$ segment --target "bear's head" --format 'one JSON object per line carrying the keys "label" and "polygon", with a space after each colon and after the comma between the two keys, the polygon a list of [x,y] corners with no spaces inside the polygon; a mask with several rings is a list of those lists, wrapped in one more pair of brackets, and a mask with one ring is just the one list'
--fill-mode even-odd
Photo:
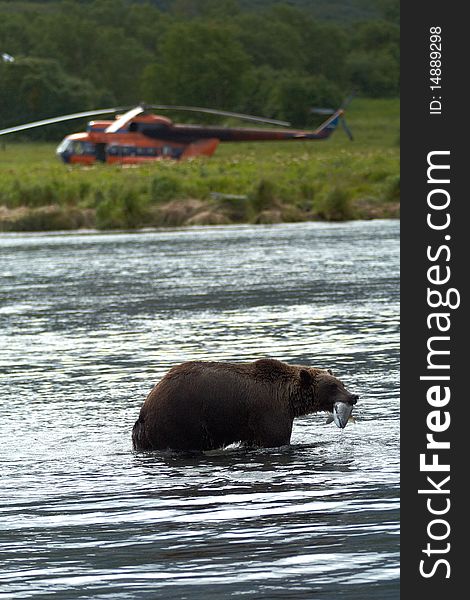
{"label": "bear's head", "polygon": [[300,377],[305,414],[314,412],[325,411],[333,414],[335,423],[341,428],[345,427],[353,407],[357,402],[359,396],[351,393],[347,390],[342,382],[334,376],[331,370],[316,369],[310,368],[304,368],[300,370]]}

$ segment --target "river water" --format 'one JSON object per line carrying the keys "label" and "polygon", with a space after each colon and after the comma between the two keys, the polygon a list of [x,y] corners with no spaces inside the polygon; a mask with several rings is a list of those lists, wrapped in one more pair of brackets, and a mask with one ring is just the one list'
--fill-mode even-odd
{"label": "river water", "polygon": [[[0,434],[0,598],[220,599],[230,598],[386,600],[399,598],[399,337],[399,222],[378,220],[335,224],[314,223],[178,229],[132,233],[3,234],[0,238]],[[361,399],[354,411],[357,421],[340,430],[321,413],[296,419],[290,447],[252,450],[235,445],[197,457],[132,452],[130,432],[146,394],[170,366],[191,359],[250,361],[267,355],[288,362],[329,368]]]}

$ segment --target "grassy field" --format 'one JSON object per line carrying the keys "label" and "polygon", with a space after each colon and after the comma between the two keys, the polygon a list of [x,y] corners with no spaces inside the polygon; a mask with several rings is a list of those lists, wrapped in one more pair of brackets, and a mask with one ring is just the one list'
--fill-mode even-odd
{"label": "grassy field", "polygon": [[[117,167],[98,165],[87,168],[65,166],[55,156],[55,144],[11,143],[7,137],[0,140],[0,231],[57,230],[83,227],[104,229],[203,224],[313,220],[342,220],[358,218],[395,217],[399,216],[399,100],[355,99],[347,111],[347,121],[356,139],[351,143],[340,128],[328,141],[221,144],[213,158],[181,162],[162,161],[136,167]],[[239,198],[221,197],[213,193],[243,196]]]}

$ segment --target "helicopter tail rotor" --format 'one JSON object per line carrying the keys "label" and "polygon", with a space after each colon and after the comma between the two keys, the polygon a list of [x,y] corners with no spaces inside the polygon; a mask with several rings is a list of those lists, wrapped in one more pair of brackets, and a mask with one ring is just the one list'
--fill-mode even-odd
{"label": "helicopter tail rotor", "polygon": [[318,107],[314,107],[310,109],[310,112],[314,114],[325,115],[337,115],[341,122],[343,129],[350,140],[353,141],[353,135],[345,120],[344,112],[351,102],[355,95],[353,91],[342,103],[340,107],[337,109]]}

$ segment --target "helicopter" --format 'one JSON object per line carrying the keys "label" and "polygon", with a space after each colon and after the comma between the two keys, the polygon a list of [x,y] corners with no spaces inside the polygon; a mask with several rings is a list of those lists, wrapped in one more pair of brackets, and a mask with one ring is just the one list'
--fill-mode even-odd
{"label": "helicopter", "polygon": [[[212,156],[220,142],[291,140],[323,140],[328,138],[341,122],[348,137],[352,140],[352,135],[344,120],[344,111],[351,98],[350,96],[339,109],[311,109],[311,111],[328,116],[318,128],[312,131],[290,128],[291,124],[285,121],[215,109],[189,106],[153,105],[142,103],[134,107],[115,107],[69,114],[24,124],[0,130],[0,136],[75,119],[115,114],[114,120],[93,120],[88,122],[85,132],[75,133],[66,136],[57,148],[56,153],[64,163],[71,164],[92,165],[96,163],[119,164],[136,164],[165,159],[181,160],[199,156]],[[276,128],[210,126],[190,124],[177,124],[167,117],[153,112],[155,110],[185,111],[212,114],[276,126]]]}

